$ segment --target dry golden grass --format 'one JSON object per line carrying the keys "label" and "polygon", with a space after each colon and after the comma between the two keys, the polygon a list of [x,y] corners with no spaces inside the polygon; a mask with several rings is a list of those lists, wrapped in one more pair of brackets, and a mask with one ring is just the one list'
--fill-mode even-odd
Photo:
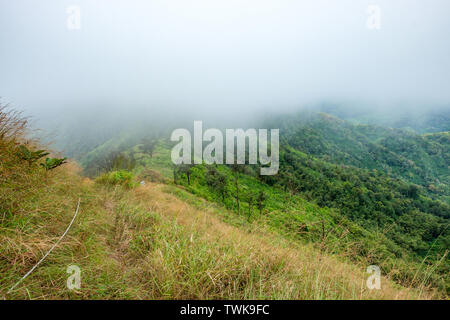
{"label": "dry golden grass", "polygon": [[[192,241],[198,241],[216,245],[215,249],[220,253],[221,246],[232,247],[242,257],[248,257],[248,262],[267,271],[264,285],[259,283],[259,289],[263,293],[262,297],[270,298],[273,291],[282,294],[281,298],[294,299],[408,299],[418,298],[427,299],[433,297],[429,294],[401,287],[394,284],[387,278],[383,278],[381,290],[368,290],[366,284],[367,274],[360,268],[342,261],[338,257],[334,257],[324,254],[311,246],[293,243],[265,230],[243,230],[225,223],[214,213],[215,209],[206,210],[199,210],[185,203],[174,196],[164,192],[165,186],[158,184],[148,184],[144,187],[136,189],[134,197],[143,205],[147,204],[149,209],[156,212],[169,221],[174,221],[185,228],[186,232],[191,234]],[[227,277],[225,270],[209,270],[209,275],[213,283]]]}
{"label": "dry golden grass", "polygon": [[[412,289],[402,288],[383,278],[381,290],[368,290],[365,283],[367,276],[363,269],[322,253],[311,246],[293,243],[263,229],[254,230],[232,226],[222,221],[215,208],[201,210],[168,193],[166,185],[150,183],[130,191],[102,187],[78,176],[76,165],[70,164],[55,170],[43,189],[36,194],[30,191],[19,205],[18,214],[0,228],[0,296],[10,299],[177,299],[397,299],[430,298],[433,296]],[[42,265],[11,294],[6,294],[7,290],[41,258],[63,232],[73,215],[78,196],[82,199],[80,214],[68,235]],[[77,264],[82,269],[82,288],[78,291],[69,291],[65,285],[68,275],[64,272],[69,264]]]}

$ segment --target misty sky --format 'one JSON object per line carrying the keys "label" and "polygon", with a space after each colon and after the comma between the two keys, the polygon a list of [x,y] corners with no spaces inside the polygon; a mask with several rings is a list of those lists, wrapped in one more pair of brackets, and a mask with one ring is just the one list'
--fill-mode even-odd
{"label": "misty sky", "polygon": [[[362,101],[392,108],[398,106],[427,108],[437,105],[450,105],[450,2],[446,0],[337,0],[331,1],[269,0],[72,0],[0,0],[0,101],[37,115],[45,110],[56,109],[59,114],[73,110],[144,109],[237,114],[243,111],[250,112],[262,108],[288,108],[324,101]],[[81,10],[81,30],[68,30],[66,8],[76,4]],[[366,25],[368,17],[367,6],[377,4],[381,10],[381,30],[370,30]]]}

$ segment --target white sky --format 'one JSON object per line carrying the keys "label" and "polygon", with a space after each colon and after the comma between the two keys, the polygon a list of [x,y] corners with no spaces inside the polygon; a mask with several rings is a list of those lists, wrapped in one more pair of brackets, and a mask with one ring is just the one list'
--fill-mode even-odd
{"label": "white sky", "polygon": [[[0,94],[2,101],[37,114],[56,108],[61,112],[113,108],[128,110],[138,108],[232,114],[264,108],[282,108],[336,100],[361,101],[391,107],[431,107],[435,105],[450,105],[450,2],[446,0],[333,0],[150,0],[146,1],[128,0],[0,0]],[[381,8],[381,30],[367,29],[367,8],[372,3]],[[68,30],[66,8],[75,4],[81,9],[81,30]]]}

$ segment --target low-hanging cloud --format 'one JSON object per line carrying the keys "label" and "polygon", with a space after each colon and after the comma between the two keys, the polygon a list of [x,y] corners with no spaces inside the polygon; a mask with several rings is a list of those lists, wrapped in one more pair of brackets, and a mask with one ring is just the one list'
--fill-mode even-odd
{"label": "low-hanging cloud", "polygon": [[[39,117],[49,112],[66,115],[87,112],[103,114],[115,110],[126,112],[170,112],[170,114],[249,115],[258,111],[292,107],[328,101],[347,101],[368,103],[389,109],[395,106],[421,108],[450,104],[450,43],[447,38],[450,33],[450,3],[446,0],[423,1],[419,0],[334,1],[266,0],[152,0],[148,1],[102,0],[40,1],[16,0],[0,2],[0,11],[0,95],[2,99]],[[370,29],[367,25],[369,4],[380,8],[380,29]],[[70,14],[66,11],[71,5],[80,8],[80,29],[69,29],[67,23]]]}

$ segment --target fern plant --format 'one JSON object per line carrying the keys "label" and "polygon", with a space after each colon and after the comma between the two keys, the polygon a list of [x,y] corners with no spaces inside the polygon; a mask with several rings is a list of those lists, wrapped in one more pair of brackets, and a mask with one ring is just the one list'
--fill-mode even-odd
{"label": "fern plant", "polygon": [[20,158],[28,162],[29,166],[30,165],[38,160],[43,157],[49,154],[49,153],[44,150],[31,151],[26,147],[24,145],[20,145],[19,148],[19,152],[18,154]]}
{"label": "fern plant", "polygon": [[67,162],[64,161],[68,158],[46,158],[44,163],[41,163],[40,165],[45,168],[46,172],[47,171],[51,170]]}

